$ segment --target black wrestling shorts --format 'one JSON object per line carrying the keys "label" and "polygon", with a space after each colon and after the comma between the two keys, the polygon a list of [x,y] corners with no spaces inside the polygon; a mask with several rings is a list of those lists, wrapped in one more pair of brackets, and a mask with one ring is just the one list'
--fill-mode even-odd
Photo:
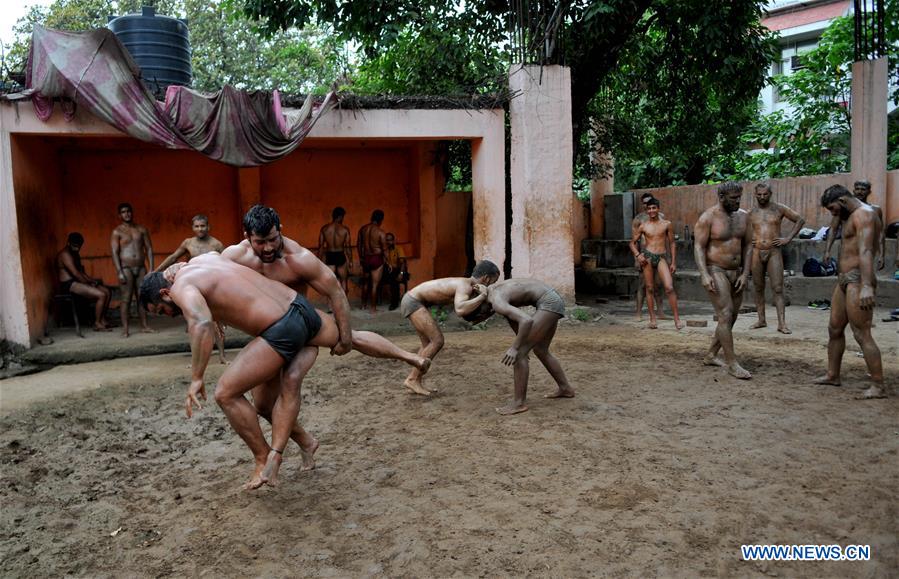
{"label": "black wrestling shorts", "polygon": [[346,255],[344,251],[325,251],[325,264],[329,266],[333,266],[338,267],[342,266],[347,263]]}
{"label": "black wrestling shorts", "polygon": [[296,355],[320,330],[322,323],[321,319],[312,305],[301,295],[297,294],[284,315],[259,335],[289,363]]}
{"label": "black wrestling shorts", "polygon": [[59,293],[63,295],[71,293],[71,288],[72,284],[76,282],[75,278],[67,281],[60,282],[60,286]]}

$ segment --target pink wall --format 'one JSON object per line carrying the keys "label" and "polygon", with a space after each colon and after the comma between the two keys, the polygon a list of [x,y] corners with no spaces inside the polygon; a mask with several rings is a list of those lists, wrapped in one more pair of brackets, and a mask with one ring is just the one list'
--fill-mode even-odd
{"label": "pink wall", "polygon": [[[820,198],[824,190],[831,185],[840,184],[851,190],[854,180],[850,174],[831,174],[814,176],[773,179],[765,181],[770,184],[774,193],[773,200],[791,207],[802,215],[806,221],[806,227],[817,229],[830,223],[830,215],[820,206]],[[673,222],[675,233],[682,234],[684,225],[688,225],[692,229],[703,211],[717,202],[716,185],[693,185],[685,186],[635,190],[635,203],[639,203],[641,193],[650,192],[661,201],[661,209],[667,219]],[[754,206],[754,186],[761,181],[740,182],[744,187],[742,209],[751,210]]]}

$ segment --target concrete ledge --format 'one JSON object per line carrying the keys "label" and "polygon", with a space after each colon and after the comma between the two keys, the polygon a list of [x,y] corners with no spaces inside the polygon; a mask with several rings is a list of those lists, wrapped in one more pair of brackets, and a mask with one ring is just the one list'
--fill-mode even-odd
{"label": "concrete ledge", "polygon": [[[576,281],[578,293],[587,293],[617,295],[634,295],[637,287],[637,270],[631,266],[626,268],[599,268],[590,270],[576,269]],[[788,304],[803,305],[815,299],[830,299],[836,283],[836,277],[809,278],[801,276],[785,277],[785,295]],[[694,270],[680,271],[675,274],[675,288],[679,299],[702,301],[708,299],[708,295],[700,282],[699,272]],[[899,307],[899,281],[878,277],[877,296],[877,306],[882,307]],[[751,279],[744,298],[744,305],[754,304],[754,292]],[[767,288],[766,303],[772,304],[771,287]]]}

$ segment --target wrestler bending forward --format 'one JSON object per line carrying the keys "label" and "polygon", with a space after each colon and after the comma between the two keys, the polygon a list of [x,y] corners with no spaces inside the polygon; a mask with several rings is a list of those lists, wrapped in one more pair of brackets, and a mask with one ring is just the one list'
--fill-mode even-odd
{"label": "wrestler bending forward", "polygon": [[[559,321],[565,314],[565,303],[557,291],[539,280],[519,278],[506,280],[492,285],[488,291],[488,302],[495,312],[506,317],[516,336],[512,345],[503,356],[502,363],[514,368],[514,398],[509,404],[495,410],[503,416],[527,411],[526,398],[529,374],[529,354],[532,350],[558,385],[556,391],[543,397],[548,398],[570,398],[576,395],[569,383],[560,363],[549,351]],[[535,306],[537,311],[531,317],[520,308],[526,306]],[[652,303],[649,307],[652,313]]]}
{"label": "wrestler bending forward", "polygon": [[[200,400],[205,400],[204,374],[213,348],[215,320],[231,325],[255,337],[240,353],[219,379],[214,396],[234,429],[251,450],[255,463],[254,472],[244,488],[254,489],[264,484],[275,485],[284,449],[296,425],[300,402],[298,388],[282,386],[271,411],[272,444],[267,443],[260,428],[256,408],[243,396],[247,391],[276,377],[286,365],[305,374],[314,362],[314,357],[305,346],[332,347],[338,342],[338,329],[333,319],[312,307],[305,298],[294,290],[214,253],[208,253],[147,276],[140,287],[140,304],[149,311],[173,316],[184,315],[188,322],[192,356],[192,377],[185,403],[186,416],[191,417],[195,406],[202,409]],[[405,351],[403,359],[426,370],[430,362]],[[302,367],[291,363],[301,353]],[[294,384],[290,381],[282,380],[274,384]]]}

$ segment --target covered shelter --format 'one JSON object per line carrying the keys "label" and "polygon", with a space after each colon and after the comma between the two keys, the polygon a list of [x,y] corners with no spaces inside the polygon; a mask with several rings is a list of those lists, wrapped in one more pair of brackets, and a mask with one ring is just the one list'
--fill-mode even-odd
{"label": "covered shelter", "polygon": [[[384,229],[395,233],[408,258],[413,284],[439,276],[464,275],[466,221],[472,204],[474,258],[504,262],[506,239],[504,114],[501,103],[442,103],[437,109],[432,98],[426,108],[416,108],[416,100],[403,99],[403,104],[332,110],[323,116],[298,148],[278,161],[243,169],[217,162],[195,151],[167,149],[132,138],[79,108],[68,122],[59,113],[41,122],[30,101],[2,102],[0,109],[0,250],[6,261],[0,279],[0,340],[28,348],[44,332],[57,282],[54,259],[71,231],[80,231],[86,239],[81,253],[88,274],[115,286],[116,278],[110,254],[110,233],[119,222],[116,207],[121,201],[133,204],[136,222],[149,228],[158,262],[190,234],[190,218],[199,212],[209,216],[213,234],[227,245],[242,240],[241,221],[244,211],[257,202],[275,207],[281,215],[284,234],[305,246],[315,248],[320,227],[329,221],[332,208],[339,205],[347,210],[345,222],[354,235],[376,208],[385,211]],[[439,157],[440,141],[465,139],[472,143],[472,193],[444,192],[445,179]],[[292,103],[285,99],[288,114]]]}

